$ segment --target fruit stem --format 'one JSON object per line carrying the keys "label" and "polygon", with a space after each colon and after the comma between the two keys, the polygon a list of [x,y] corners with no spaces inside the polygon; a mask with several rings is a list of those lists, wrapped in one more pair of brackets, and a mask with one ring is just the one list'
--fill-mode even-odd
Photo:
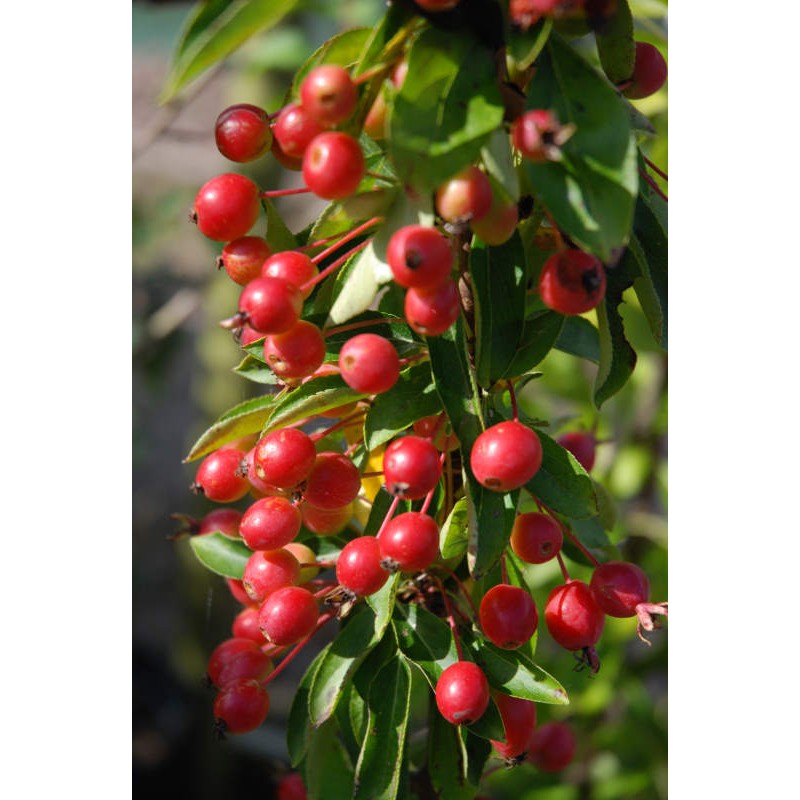
{"label": "fruit stem", "polygon": [[556,556],[565,581],[565,582],[569,582],[571,580],[568,572],[563,560],[561,553],[559,552]]}
{"label": "fruit stem", "polygon": [[668,174],[663,171],[654,163],[648,158],[643,156],[645,163],[662,178],[666,181],[668,181]]}
{"label": "fruit stem", "polygon": [[428,357],[429,354],[427,350],[426,351],[399,360],[400,367],[403,367],[420,360]]}
{"label": "fruit stem", "polygon": [[295,248],[295,250],[300,251],[304,251],[314,249],[328,243],[338,239],[340,235],[336,234],[299,247]]}
{"label": "fruit stem", "polygon": [[386,527],[391,519],[398,505],[400,500],[400,496],[395,496],[392,501],[383,521],[376,535],[376,538],[379,537]]}
{"label": "fruit stem", "polygon": [[464,660],[462,647],[458,633],[452,608],[448,595],[441,580],[434,575],[434,578],[442,595],[446,611],[448,623],[452,631],[459,662]]}
{"label": "fruit stem", "polygon": [[507,381],[511,404],[513,417],[513,421],[518,422],[519,418],[517,402],[512,380]]}
{"label": "fruit stem", "polygon": [[501,571],[503,584],[509,584],[506,559],[506,555],[504,552],[501,557]]}
{"label": "fruit stem", "polygon": [[325,429],[310,434],[309,438],[315,443],[319,441],[335,431],[349,426],[358,418],[364,415],[363,409],[358,409],[357,411]]}
{"label": "fruit stem", "polygon": [[364,320],[357,322],[331,328],[323,332],[323,336],[327,337],[335,334],[368,327],[385,324],[400,323],[406,324],[405,319],[398,317],[387,317],[369,320]]}
{"label": "fruit stem", "polygon": [[304,293],[309,289],[326,278],[341,266],[353,255],[367,246],[372,240],[371,238],[366,240],[346,253],[323,270],[316,276],[301,286],[300,291]]}
{"label": "fruit stem", "polygon": [[309,193],[311,190],[306,187],[300,188],[279,190],[265,191],[260,193],[260,197],[265,198],[273,198],[285,196],[294,195],[305,193]]}
{"label": "fruit stem", "polygon": [[431,503],[436,487],[432,488],[425,497],[423,504],[418,512],[425,515]]}
{"label": "fruit stem", "polygon": [[445,570],[455,581],[460,591],[466,600],[472,612],[475,619],[478,619],[479,615],[478,611],[473,601],[471,596],[461,580],[458,577],[455,572],[444,564],[441,564],[436,567]]}
{"label": "fruit stem", "polygon": [[359,85],[382,73],[388,72],[394,65],[393,63],[380,63],[369,69],[352,79],[353,84]]}
{"label": "fruit stem", "polygon": [[569,538],[575,545],[590,561],[595,567],[600,565],[600,561],[582,544],[578,538],[566,524],[547,506],[542,503],[537,499],[537,504],[540,508],[545,510],[558,525],[561,529],[563,534]]}
{"label": "fruit stem", "polygon": [[313,635],[326,623],[335,616],[335,612],[326,612],[320,616],[315,626],[314,630],[298,643],[283,659],[280,663],[267,678],[260,684],[265,687],[274,680],[297,655],[308,642]]}
{"label": "fruit stem", "polygon": [[657,184],[643,169],[639,168],[639,173],[653,190],[666,202],[668,202],[668,198],[666,194],[659,188]]}
{"label": "fruit stem", "polygon": [[[340,240],[312,258],[313,264],[318,264],[342,245],[350,241],[372,226],[382,221],[385,218],[377,216],[351,230],[343,236]],[[304,289],[307,287],[301,287]]]}

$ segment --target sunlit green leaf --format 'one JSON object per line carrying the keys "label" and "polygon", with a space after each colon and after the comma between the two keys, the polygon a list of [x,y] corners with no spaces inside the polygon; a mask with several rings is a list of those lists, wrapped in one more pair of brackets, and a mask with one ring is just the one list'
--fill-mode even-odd
{"label": "sunlit green leaf", "polygon": [[221,533],[211,533],[190,537],[190,545],[195,555],[202,564],[212,571],[228,578],[241,579],[246,564],[253,552],[242,541],[232,539]]}

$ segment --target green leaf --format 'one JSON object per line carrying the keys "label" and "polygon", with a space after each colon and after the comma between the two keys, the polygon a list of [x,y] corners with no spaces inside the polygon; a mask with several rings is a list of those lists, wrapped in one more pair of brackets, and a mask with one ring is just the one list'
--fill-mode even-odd
{"label": "green leaf", "polygon": [[291,88],[290,97],[299,97],[300,87],[307,74],[316,67],[325,64],[332,64],[350,68],[356,63],[366,43],[370,37],[372,29],[364,27],[356,27],[336,34],[321,45],[306,61],[296,74]]}
{"label": "green leaf", "polygon": [[441,404],[432,381],[430,365],[427,361],[413,365],[402,372],[396,384],[389,390],[376,396],[375,400],[366,417],[364,427],[365,446],[371,451],[381,444],[389,441],[416,421],[421,418],[435,414],[441,410]]}
{"label": "green leaf", "polygon": [[[601,522],[598,518],[581,520],[570,520],[570,530],[579,540],[596,558],[602,562],[619,558],[618,548],[611,544]],[[595,566],[570,540],[568,536],[564,538],[563,551],[572,561],[589,566]]]}
{"label": "green leaf", "polygon": [[512,377],[508,370],[514,360],[522,339],[525,323],[525,287],[526,279],[525,256],[520,235],[516,232],[507,242],[498,246],[488,246],[477,239],[473,242],[469,258],[469,270],[471,275],[475,311],[476,363],[476,375],[479,385],[488,389],[496,381],[504,377]]}
{"label": "green leaf", "polygon": [[396,573],[389,578],[381,589],[365,598],[367,603],[376,615],[376,619],[375,623],[376,629],[381,631],[381,636],[386,629],[392,616],[394,605],[396,590],[400,577],[400,573]]}
{"label": "green leaf", "polygon": [[540,363],[556,343],[564,324],[565,316],[552,311],[541,310],[525,320],[519,344],[513,360],[506,371],[507,377],[513,377],[524,374]]}
{"label": "green leaf", "polygon": [[597,409],[607,400],[623,387],[634,370],[637,359],[636,353],[626,337],[622,317],[619,311],[624,291],[632,286],[639,273],[639,266],[632,251],[628,248],[617,266],[607,270],[607,284],[605,298],[596,308],[597,314],[600,345],[600,359],[594,386],[593,400]]}
{"label": "green leaf", "polygon": [[202,564],[213,572],[228,578],[233,578],[241,580],[245,565],[253,552],[242,541],[229,538],[220,532],[208,534],[197,535],[190,538],[190,545],[195,555]]}
{"label": "green leaf", "polygon": [[266,363],[251,355],[247,354],[240,364],[235,367],[233,371],[239,375],[253,382],[264,385],[278,385],[278,378],[274,372]]}
{"label": "green leaf", "polygon": [[457,500],[440,531],[440,550],[442,558],[446,560],[459,559],[466,553],[469,541],[467,500],[465,496]]}
{"label": "green leaf", "polygon": [[340,375],[332,374],[314,378],[303,383],[291,391],[283,395],[275,405],[263,430],[264,435],[276,429],[281,428],[308,417],[314,417],[323,412],[362,398],[366,396],[348,386]]}
{"label": "green leaf", "polygon": [[488,143],[481,149],[481,158],[488,173],[507,195],[507,199],[515,201],[520,197],[520,190],[518,173],[514,165],[512,150],[508,133],[503,128],[499,128],[491,134]]}
{"label": "green leaf", "polygon": [[[559,682],[518,651],[500,649],[488,642],[476,640],[471,648],[477,663],[482,667],[491,686],[501,690],[513,696],[537,702],[562,705],[569,702],[566,692]],[[502,732],[499,737],[491,738],[504,739]]]}
{"label": "green leaf", "polygon": [[444,800],[473,800],[477,788],[468,784],[468,757],[461,728],[453,725],[443,718],[436,709],[432,709],[430,716],[428,743],[428,769],[435,796]]}
{"label": "green leaf", "polygon": [[182,88],[209,68],[229,55],[253,35],[271,28],[294,9],[298,0],[211,0],[197,6],[179,41],[172,67],[159,101],[165,103],[177,95]]}
{"label": "green leaf", "polygon": [[191,449],[183,462],[188,462],[205,456],[226,444],[238,438],[259,432],[270,415],[276,400],[276,395],[265,395],[244,402],[227,411],[208,430],[204,432]]}
{"label": "green leaf", "polygon": [[606,75],[612,83],[618,84],[631,78],[633,73],[635,57],[634,28],[633,20],[627,0],[617,0],[615,10],[602,26],[595,31],[596,42],[601,65]]}
{"label": "green leaf", "polygon": [[330,800],[330,798],[350,798],[354,789],[354,779],[352,766],[346,752],[337,735],[336,720],[332,720],[312,732],[307,756],[303,762],[303,774],[309,800]]}
{"label": "green leaf", "polygon": [[596,327],[586,318],[579,316],[566,316],[564,320],[563,327],[554,347],[561,351],[587,360],[595,364],[599,363],[600,353],[599,333]]}
{"label": "green leaf", "polygon": [[655,341],[662,349],[667,350],[668,328],[668,255],[667,234],[654,208],[653,201],[641,193],[636,208],[634,223],[634,234],[628,247],[637,263],[640,275],[634,281],[633,286],[649,324]]}
{"label": "green leaf", "polygon": [[463,728],[473,734],[484,739],[502,740],[504,737],[504,726],[498,709],[493,699],[490,699],[489,703],[485,712],[476,722]]}
{"label": "green leaf", "polygon": [[425,676],[431,688],[435,690],[436,683],[444,670],[452,664],[459,660],[451,630],[447,624],[427,610],[416,605],[398,603],[395,610],[394,627],[400,649],[409,660],[415,663]]}
{"label": "green leaf", "polygon": [[492,746],[486,739],[476,736],[467,728],[463,733],[468,760],[467,763],[467,779],[473,786],[478,787],[482,780],[486,762],[492,751]]}
{"label": "green leaf", "polygon": [[515,26],[511,28],[508,40],[508,50],[514,60],[516,69],[521,72],[529,68],[542,51],[546,43],[553,25],[553,19],[546,16],[525,32]]}
{"label": "green leaf", "polygon": [[537,198],[548,208],[558,225],[581,247],[607,262],[611,260],[614,249],[626,243],[630,232],[638,183],[636,147],[627,110],[612,87],[566,43],[557,35],[551,35],[528,91],[528,108],[550,108],[556,111],[562,124],[575,124],[575,134],[562,146],[562,159],[539,164],[524,160],[525,169]]}
{"label": "green leaf", "polygon": [[464,472],[467,477],[466,488],[469,528],[468,561],[473,578],[477,580],[497,563],[507,547],[516,513],[519,489],[508,492],[495,492],[480,485],[471,473],[468,466],[464,464]]}
{"label": "green leaf", "polygon": [[405,659],[395,657],[380,669],[370,689],[368,699],[369,717],[367,731],[356,767],[355,786],[353,796],[354,800],[392,800],[397,797],[402,772],[403,754],[408,724],[411,689],[411,671]]}
{"label": "green leaf", "polygon": [[298,240],[285,223],[280,215],[271,199],[267,198],[262,198],[262,204],[266,213],[267,225],[266,239],[273,253],[295,249],[298,245]]}
{"label": "green leaf", "polygon": [[317,728],[331,716],[341,696],[341,691],[369,652],[381,639],[390,619],[390,614],[377,615],[370,605],[365,604],[353,613],[326,653],[313,680],[309,700],[309,711],[312,724]]}
{"label": "green leaf", "polygon": [[312,680],[330,645],[329,643],[315,658],[306,671],[295,692],[290,709],[287,722],[287,747],[292,767],[297,767],[307,753],[312,731],[309,718],[308,701]]}
{"label": "green leaf", "polygon": [[408,73],[400,90],[394,98],[389,119],[389,148],[392,159],[403,180],[421,193],[433,189],[477,158],[483,145],[502,122],[504,110],[493,57],[487,48],[462,30],[456,35],[449,31],[431,27],[423,31],[412,45],[408,53]]}
{"label": "green leaf", "polygon": [[542,445],[543,455],[542,465],[533,478],[524,487],[543,503],[553,510],[574,518],[579,519],[595,516],[599,510],[592,480],[573,455],[546,434],[538,430],[536,432]]}

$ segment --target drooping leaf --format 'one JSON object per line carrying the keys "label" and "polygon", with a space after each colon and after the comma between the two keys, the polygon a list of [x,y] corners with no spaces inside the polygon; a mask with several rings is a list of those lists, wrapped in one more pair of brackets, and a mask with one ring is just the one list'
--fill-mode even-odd
{"label": "drooping leaf", "polygon": [[393,622],[399,646],[404,655],[421,669],[433,690],[444,669],[459,660],[451,630],[447,624],[427,610],[416,605],[397,603]]}
{"label": "drooping leaf", "polygon": [[241,580],[245,566],[252,553],[243,541],[230,538],[221,533],[211,533],[200,535],[192,536],[189,541],[194,554],[203,565],[215,573],[226,577]]}
{"label": "drooping leaf", "polygon": [[436,710],[432,710],[429,716],[428,754],[427,763],[432,785],[437,797],[443,800],[470,800],[474,798],[477,787],[469,785],[468,772],[468,754],[465,746],[463,733],[460,727],[453,725],[444,719]]}
{"label": "drooping leaf", "polygon": [[298,240],[288,227],[281,216],[270,198],[262,198],[262,204],[266,212],[267,222],[267,226],[266,239],[273,253],[295,249],[298,245]]}
{"label": "drooping leaf", "polygon": [[578,316],[566,316],[564,320],[563,327],[555,344],[555,348],[561,351],[587,360],[595,364],[599,363],[600,353],[599,335],[596,327],[584,317]]}
{"label": "drooping leaf", "polygon": [[307,753],[312,731],[309,718],[308,701],[312,681],[315,673],[330,646],[328,643],[317,655],[309,666],[295,691],[287,721],[287,746],[291,765],[296,768]]}
{"label": "drooping leaf", "polygon": [[189,462],[205,456],[224,445],[238,438],[259,432],[271,414],[278,395],[265,395],[244,402],[225,412],[209,429],[204,432],[191,449],[183,462]]}
{"label": "drooping leaf", "polygon": [[634,27],[630,8],[627,0],[617,0],[615,9],[611,15],[600,28],[595,31],[596,42],[601,65],[606,75],[612,83],[617,84],[627,80],[632,76],[635,58]]}
{"label": "drooping leaf", "polygon": [[636,147],[627,110],[612,87],[559,36],[552,33],[537,64],[536,72],[528,91],[528,108],[555,109],[561,123],[575,125],[575,134],[562,146],[562,160],[542,163],[524,162],[533,191],[549,210],[556,222],[579,246],[606,261],[611,261],[613,250],[625,244],[630,232],[638,183]]}
{"label": "drooping leaf", "polygon": [[172,99],[190,82],[212,66],[228,56],[249,38],[272,27],[293,10],[299,0],[208,0],[196,7],[180,38],[170,72],[159,100],[162,104]]}
{"label": "drooping leaf", "polygon": [[392,159],[403,180],[421,193],[431,190],[477,158],[481,149],[492,133],[501,124],[504,110],[492,54],[484,45],[464,32],[456,36],[447,31],[431,27],[423,31],[413,43],[408,54],[408,73],[392,104],[389,120],[389,148]]}
{"label": "drooping leaf", "polygon": [[354,785],[353,768],[346,752],[337,735],[335,720],[331,720],[319,728],[312,731],[307,755],[302,764],[302,772],[309,800],[328,800],[333,797],[348,798],[352,796]]}
{"label": "drooping leaf", "polygon": [[464,726],[464,729],[476,736],[489,740],[501,740],[504,736],[504,728],[501,716],[494,700],[490,699],[489,703],[485,712],[477,721],[468,726]]}
{"label": "drooping leaf", "polygon": [[459,559],[466,553],[469,541],[467,499],[463,497],[456,501],[450,513],[441,528],[440,535],[440,552],[444,560]]}
{"label": "drooping leaf", "polygon": [[393,658],[380,669],[369,691],[368,702],[369,717],[361,751],[356,767],[355,786],[353,796],[354,800],[393,800],[397,797],[402,774],[403,754],[409,718],[409,709],[411,690],[411,671],[405,659]]}
{"label": "drooping leaf", "polygon": [[542,445],[543,458],[541,467],[530,481],[526,484],[526,488],[543,503],[555,511],[577,519],[595,516],[598,510],[597,501],[592,480],[573,455],[541,430],[536,431]]}
{"label": "drooping leaf", "polygon": [[[562,705],[569,702],[566,692],[559,682],[517,650],[504,650],[482,640],[476,640],[471,649],[477,663],[482,667],[491,686],[500,689],[513,696],[537,702]],[[503,739],[502,735],[493,738]]]}
{"label": "drooping leaf", "polygon": [[527,317],[524,324],[518,347],[513,360],[506,371],[506,377],[513,377],[524,374],[539,364],[550,351],[557,341],[565,319],[563,315],[545,309]]}
{"label": "drooping leaf", "polygon": [[241,362],[235,367],[233,371],[242,377],[253,382],[264,385],[278,385],[278,379],[273,370],[267,366],[265,362],[249,354],[247,354]]}
{"label": "drooping leaf", "polygon": [[413,365],[402,372],[396,384],[389,390],[376,396],[375,400],[366,417],[364,427],[365,444],[369,451],[389,441],[419,419],[432,415],[441,410],[441,404],[432,381],[429,362],[421,362]]}

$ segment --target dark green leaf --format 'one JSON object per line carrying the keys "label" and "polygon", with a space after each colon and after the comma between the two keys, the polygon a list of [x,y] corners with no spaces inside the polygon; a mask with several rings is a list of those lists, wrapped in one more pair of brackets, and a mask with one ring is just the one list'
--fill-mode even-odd
{"label": "dark green leaf", "polygon": [[398,603],[395,610],[394,626],[399,646],[404,655],[422,670],[433,690],[441,674],[446,668],[459,660],[451,630],[447,624],[425,609],[415,605]]}
{"label": "dark green leaf", "polygon": [[273,253],[287,250],[291,250],[297,247],[298,243],[297,239],[285,223],[280,215],[271,199],[265,197],[261,202],[265,210],[267,219],[267,228],[266,239]]}
{"label": "dark green leaf", "polygon": [[318,727],[331,716],[341,696],[341,691],[369,652],[381,639],[390,619],[389,615],[378,615],[370,606],[365,604],[353,612],[348,622],[337,636],[321,663],[312,683],[309,704],[310,717],[313,725]]}
{"label": "dark green leaf", "polygon": [[[376,494],[363,534],[373,536],[377,534],[394,499],[383,489]],[[396,513],[400,513],[410,510],[411,506],[410,501],[401,501],[398,505]]]}
{"label": "dark green leaf", "polygon": [[389,120],[389,146],[392,159],[403,180],[421,193],[434,188],[477,158],[483,145],[502,121],[504,112],[493,56],[485,46],[464,32],[454,36],[451,32],[429,27],[415,40],[408,53],[408,72],[402,87],[395,97]]}
{"label": "dark green leaf", "polygon": [[627,0],[617,0],[614,12],[595,33],[598,52],[602,68],[611,82],[617,84],[630,79],[633,73],[635,57],[634,28],[632,14]]}
{"label": "dark green leaf", "polygon": [[[602,562],[614,559],[619,557],[618,549],[610,543],[607,534],[598,518],[582,520],[573,520],[569,521],[571,531],[579,540],[596,558]],[[563,545],[563,551],[572,561],[589,566],[594,566],[592,562],[570,541],[569,537],[565,537]]]}
{"label": "dark green leaf", "polygon": [[400,577],[400,573],[396,573],[389,578],[381,589],[366,598],[366,602],[372,609],[376,616],[375,624],[376,630],[381,631],[381,635],[385,631],[392,616],[397,585]]}
{"label": "dark green leaf", "polygon": [[339,729],[341,739],[348,753],[351,763],[356,763],[361,749],[361,745],[366,731],[367,711],[365,702],[355,687],[355,679],[344,687],[341,700],[337,705],[334,714],[335,719]]}
{"label": "dark green leaf", "polygon": [[334,374],[313,378],[287,393],[276,403],[263,430],[264,434],[291,424],[307,417],[314,417],[323,412],[365,397],[363,393],[357,392],[347,385],[339,374]]}
{"label": "dark green leaf", "polygon": [[495,492],[480,485],[471,473],[468,466],[464,465],[464,471],[467,478],[466,487],[469,528],[468,560],[473,578],[478,579],[497,563],[507,547],[516,513],[519,490],[507,492]]}
{"label": "dark green leaf", "polygon": [[638,182],[636,148],[627,111],[612,87],[566,43],[557,35],[551,35],[540,59],[528,93],[528,108],[551,108],[556,111],[562,124],[575,124],[575,134],[562,146],[562,159],[539,164],[525,160],[525,167],[535,194],[547,207],[557,223],[577,244],[605,261],[611,261],[613,249],[624,245],[630,233]]}
{"label": "dark green leaf", "polygon": [[[499,185],[506,194],[508,199],[516,201],[520,194],[519,180],[517,171],[514,165],[512,150],[508,133],[503,128],[499,128],[492,133],[488,142],[481,151],[481,157],[487,172],[497,185]],[[493,185],[493,193],[497,187]]]}
{"label": "dark green leaf", "polygon": [[398,381],[391,389],[378,395],[367,414],[364,427],[365,445],[369,451],[389,441],[420,418],[432,415],[441,411],[441,404],[432,381],[430,365],[427,361],[413,365],[401,373]]}
{"label": "dark green leaf", "polygon": [[595,516],[598,510],[593,482],[584,469],[571,454],[546,434],[537,430],[543,452],[543,462],[533,479],[526,484],[526,488],[543,503],[552,509],[573,518],[585,518]]}
{"label": "dark green leaf", "polygon": [[178,45],[174,62],[159,100],[164,103],[172,99],[182,88],[209,68],[229,55],[253,35],[273,27],[297,6],[297,0],[229,0],[225,2],[212,0],[199,6],[195,14],[191,17]]}
{"label": "dark green leaf", "polygon": [[233,369],[237,374],[253,382],[264,385],[277,385],[278,379],[273,370],[262,361],[248,353],[243,360]]}
{"label": "dark green leaf", "polygon": [[599,335],[596,327],[584,317],[578,316],[566,316],[564,320],[564,324],[560,334],[555,344],[555,348],[561,351],[590,361],[595,364],[599,363],[600,353]]}
{"label": "dark green leaf", "polygon": [[428,769],[436,797],[445,800],[470,800],[474,797],[476,789],[468,784],[468,757],[464,743],[461,728],[446,721],[434,707],[429,716],[430,720],[428,740]]}
{"label": "dark green leaf", "polygon": [[315,658],[306,671],[295,692],[290,709],[287,722],[287,745],[291,765],[296,768],[307,752],[312,730],[309,717],[308,700],[312,681],[315,673],[330,646],[329,643]]}
{"label": "dark green leaf", "polygon": [[467,779],[473,786],[478,787],[481,783],[486,762],[492,750],[492,745],[485,739],[477,736],[468,729],[465,729],[463,737],[465,744],[468,760],[467,764],[468,768],[467,775]]}
{"label": "dark green leaf", "polygon": [[346,752],[337,735],[335,720],[332,720],[312,732],[307,756],[303,763],[303,772],[309,800],[329,800],[333,798],[351,798],[354,788],[353,769]]}
{"label": "dark green leaf", "polygon": [[271,413],[276,400],[276,395],[266,395],[245,401],[226,412],[198,439],[184,460],[188,462],[205,456],[231,441],[247,435],[260,432]]}
{"label": "dark green leaf", "polygon": [[476,722],[464,728],[474,735],[484,739],[501,740],[504,738],[504,726],[498,709],[493,699],[490,699],[489,703],[485,712]]}
{"label": "dark green leaf", "polygon": [[354,800],[394,800],[397,796],[402,773],[403,755],[408,724],[411,682],[410,668],[403,658],[393,658],[378,672],[370,690],[368,698],[369,717],[366,734],[356,768],[355,786],[353,796]]}
{"label": "dark green leaf", "polygon": [[617,266],[607,271],[607,287],[604,299],[597,307],[598,326],[600,345],[600,359],[594,387],[593,400],[598,409],[625,384],[633,371],[638,357],[625,336],[624,326],[619,307],[623,301],[623,292],[632,286],[639,273],[639,266],[630,248],[628,248]]}
{"label": "dark green leaf", "polygon": [[508,51],[514,60],[516,69],[521,72],[531,66],[543,49],[552,29],[553,21],[551,17],[544,17],[533,26],[524,32],[519,28],[512,26],[508,40]]}
{"label": "dark green leaf", "polygon": [[540,311],[526,319],[524,325],[518,348],[514,357],[506,372],[507,377],[513,377],[524,374],[541,362],[555,344],[564,324],[564,316],[552,311]]}
{"label": "dark green leaf", "polygon": [[251,550],[240,540],[232,539],[221,533],[211,533],[191,537],[189,541],[193,551],[200,562],[210,570],[220,575],[241,580],[245,565],[252,554]]}
{"label": "dark green leaf", "polygon": [[[500,649],[485,641],[476,640],[471,649],[478,664],[483,668],[490,685],[511,695],[536,702],[561,705],[569,702],[567,695],[560,683],[518,651]],[[492,738],[504,739],[502,731],[500,735]]]}

